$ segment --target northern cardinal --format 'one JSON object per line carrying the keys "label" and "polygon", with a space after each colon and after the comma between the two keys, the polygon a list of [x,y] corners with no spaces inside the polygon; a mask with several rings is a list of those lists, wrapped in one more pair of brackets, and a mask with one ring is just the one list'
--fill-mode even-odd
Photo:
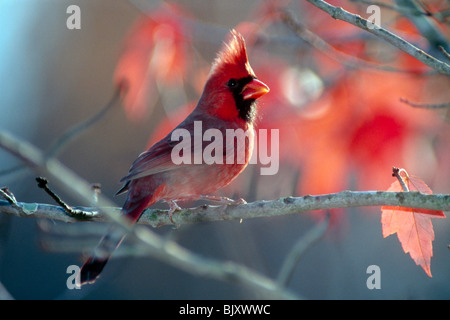
{"label": "northern cardinal", "polygon": [[[169,216],[177,209],[176,200],[185,199],[197,199],[214,192],[227,185],[241,173],[247,165],[252,154],[254,133],[253,124],[256,114],[256,99],[269,92],[269,87],[257,79],[248,61],[244,38],[237,31],[231,30],[228,42],[219,53],[213,64],[202,94],[196,107],[171,133],[144,152],[135,160],[128,173],[122,180],[125,184],[117,193],[129,192],[122,209],[123,214],[133,223],[137,221],[145,209],[160,200],[168,202],[170,206]],[[175,164],[172,158],[172,150],[179,141],[172,141],[172,133],[176,129],[186,130],[193,136],[194,126],[200,122],[202,126],[202,134],[209,129],[218,129],[223,135],[223,163]],[[80,272],[80,284],[92,283],[97,279],[114,250],[119,246],[124,237],[123,231],[107,233],[101,240],[94,253],[83,265]],[[244,147],[226,139],[227,128],[234,130],[241,129],[249,133]],[[227,152],[234,147],[234,160],[245,152],[245,161],[226,161]],[[200,151],[192,146],[193,156]]]}

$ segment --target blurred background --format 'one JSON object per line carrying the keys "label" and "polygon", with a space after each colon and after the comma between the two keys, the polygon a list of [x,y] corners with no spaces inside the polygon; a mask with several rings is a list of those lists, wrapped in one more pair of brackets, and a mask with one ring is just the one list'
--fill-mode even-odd
{"label": "blurred background", "polygon": [[[87,181],[101,184],[103,194],[121,206],[125,197],[113,197],[134,159],[154,141],[168,132],[191,110],[200,94],[210,66],[230,29],[235,28],[247,39],[249,60],[258,78],[269,85],[271,92],[260,100],[258,128],[280,129],[280,169],[275,176],[259,176],[259,165],[250,165],[240,177],[218,194],[250,201],[352,190],[386,190],[394,180],[391,175],[392,166],[400,167],[424,180],[435,193],[450,193],[450,141],[449,108],[416,108],[413,104],[438,105],[450,102],[449,79],[364,31],[334,19],[304,1],[189,1],[75,0],[0,0],[0,129],[11,133],[46,151],[70,128],[100,112],[107,104],[120,84],[128,83],[129,91],[100,117],[90,128],[62,147],[56,155],[59,160]],[[66,285],[68,265],[82,265],[81,253],[94,246],[102,231],[86,245],[82,227],[104,230],[103,224],[84,222],[71,225],[0,215],[0,281],[15,299],[260,299],[260,294],[237,285],[191,275],[148,257],[132,257],[113,259],[98,282],[81,290],[69,290]],[[431,265],[432,279],[404,253],[396,236],[382,237],[379,208],[332,210],[329,230],[301,259],[288,285],[293,292],[311,299],[450,299],[449,220],[433,219],[435,235]],[[220,222],[153,229],[159,234],[173,238],[181,245],[203,256],[242,264],[275,279],[286,256],[297,240],[322,221],[323,212],[306,212],[282,217]],[[445,61],[440,45],[449,53],[448,1],[418,1],[420,14],[406,13],[389,0],[381,8],[381,25]],[[0,149],[0,187],[7,187],[20,202],[54,203],[35,183],[35,174],[6,152]],[[379,265],[381,272],[381,290],[369,290],[366,285],[369,265]],[[332,1],[332,3],[367,18],[367,3],[355,1]],[[75,13],[66,11],[71,4],[80,7],[80,29],[67,28]],[[55,188],[56,192],[72,206],[82,205],[68,192]],[[74,230],[75,236],[54,235],[55,230]]]}

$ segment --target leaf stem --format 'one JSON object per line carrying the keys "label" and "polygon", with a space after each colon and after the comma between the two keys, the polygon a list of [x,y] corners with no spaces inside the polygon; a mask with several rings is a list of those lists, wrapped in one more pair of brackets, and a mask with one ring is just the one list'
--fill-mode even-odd
{"label": "leaf stem", "polygon": [[396,167],[393,167],[393,171],[392,176],[397,178],[404,192],[409,192],[409,189],[406,184],[402,176],[401,177],[401,173],[403,173],[407,176],[405,177],[408,178],[408,174],[404,168],[400,169]]}

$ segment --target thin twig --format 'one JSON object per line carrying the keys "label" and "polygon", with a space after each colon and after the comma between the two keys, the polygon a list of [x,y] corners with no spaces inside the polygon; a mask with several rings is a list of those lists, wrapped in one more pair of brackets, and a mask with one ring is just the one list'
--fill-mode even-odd
{"label": "thin twig", "polygon": [[0,193],[3,197],[8,202],[16,209],[21,210],[21,208],[17,205],[17,201],[13,194],[7,189],[9,188],[2,188],[1,190],[0,188]]}
{"label": "thin twig", "polygon": [[396,178],[398,178],[397,179],[401,186],[403,191],[405,192],[409,192],[409,189],[400,173],[403,172],[407,174],[405,170],[404,169],[400,169],[396,167],[393,167],[393,171],[392,176]]}
{"label": "thin twig", "polygon": [[334,6],[322,0],[307,0],[308,2],[327,13],[333,18],[335,19],[344,21],[375,35],[379,38],[384,40],[392,45],[408,54],[442,74],[450,75],[450,65],[432,56],[393,33],[382,27],[374,24],[363,18],[359,15],[351,13],[342,8]]}
{"label": "thin twig", "polygon": [[[427,41],[429,45],[429,52],[435,54],[439,54],[436,49],[441,46],[447,49],[449,48],[448,42],[442,31],[434,21],[430,18],[431,14],[424,4],[420,1],[412,0],[395,0],[396,3],[401,6],[407,8],[411,10],[411,14],[408,18],[414,25],[418,31]],[[421,14],[424,12],[429,14],[429,16]]]}
{"label": "thin twig", "polygon": [[446,58],[450,60],[450,53],[446,51],[444,47],[441,45],[440,44],[439,48],[442,53],[443,53]]}
{"label": "thin twig", "polygon": [[18,203],[14,195],[7,189],[9,188],[3,188],[1,189],[0,190],[0,194],[9,204],[12,210],[12,214],[20,217],[24,217],[28,216],[29,213],[34,211],[36,205],[32,204],[28,204]]}
{"label": "thin twig", "polygon": [[[378,1],[364,0],[349,0],[352,2],[356,2],[369,5],[375,5],[379,7],[389,9],[397,12],[403,15],[407,16],[407,15],[411,14],[411,9],[405,8],[406,7],[401,7],[397,5],[393,5],[386,3]],[[425,13],[421,13],[425,15],[427,14]]]}
{"label": "thin twig", "polygon": [[280,286],[287,286],[297,265],[301,258],[306,252],[309,249],[319,240],[324,236],[329,224],[329,214],[327,213],[324,220],[314,227],[309,230],[305,235],[301,237],[293,247],[286,257],[284,262],[279,273],[277,280]]}
{"label": "thin twig", "polygon": [[91,127],[104,117],[107,112],[113,107],[118,100],[120,96],[120,88],[116,88],[109,102],[99,111],[87,119],[75,125],[66,131],[58,140],[54,142],[50,148],[46,153],[46,157],[50,158],[56,155],[73,140],[85,132]]}
{"label": "thin twig", "polygon": [[407,104],[412,107],[416,108],[433,109],[440,109],[449,108],[450,106],[450,101],[449,103],[435,104],[427,104],[410,102],[410,101],[404,98],[400,98],[400,102]]}
{"label": "thin twig", "polygon": [[392,72],[404,72],[416,74],[423,74],[424,73],[417,70],[412,70],[400,69],[390,66],[383,65],[361,59],[338,50],[328,43],[326,41],[294,19],[290,13],[286,11],[281,13],[281,19],[290,29],[296,33],[296,35],[313,47],[332,59],[350,68],[366,68]]}
{"label": "thin twig", "polygon": [[445,19],[449,15],[450,10],[446,9],[441,11],[433,12],[429,11],[429,9],[425,7],[423,2],[420,2],[421,8],[424,11],[415,10],[408,6],[398,5],[399,4],[393,5],[379,1],[365,0],[349,0],[352,2],[356,2],[365,4],[369,5],[373,5],[395,11],[404,16],[409,17],[415,15],[420,15],[435,18],[438,22],[446,23]]}
{"label": "thin twig", "polygon": [[48,180],[42,177],[37,177],[36,180],[38,183],[38,187],[41,188],[55,200],[57,204],[58,204],[63,208],[66,213],[78,219],[84,219],[89,218],[92,214],[89,212],[84,211],[79,209],[75,209],[70,206],[66,203],[55,193],[48,187]]}
{"label": "thin twig", "polygon": [[[113,94],[113,95],[105,106],[98,112],[89,118],[80,122],[69,129],[65,132],[56,140],[45,154],[45,158],[50,158],[54,157],[63,150],[63,148],[68,146],[70,142],[74,140],[104,117],[107,112],[114,106],[120,96],[120,91],[117,87]],[[15,173],[20,170],[21,170],[27,167],[22,164],[9,168],[0,170],[0,176]]]}
{"label": "thin twig", "polygon": [[13,296],[11,295],[1,282],[0,283],[0,300],[14,300]]}

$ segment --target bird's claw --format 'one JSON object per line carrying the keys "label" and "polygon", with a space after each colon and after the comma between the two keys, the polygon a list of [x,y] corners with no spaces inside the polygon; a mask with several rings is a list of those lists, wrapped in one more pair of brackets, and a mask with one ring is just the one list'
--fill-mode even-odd
{"label": "bird's claw", "polygon": [[234,204],[238,205],[241,204],[247,204],[247,202],[245,199],[241,198],[238,198],[240,199],[234,201]]}
{"label": "bird's claw", "polygon": [[172,201],[168,201],[169,206],[169,210],[168,213],[170,221],[175,225],[177,224],[173,221],[173,214],[175,211],[179,211],[181,210],[181,206],[180,208],[175,201],[171,200]]}
{"label": "bird's claw", "polygon": [[200,197],[200,199],[212,201],[217,202],[220,204],[227,205],[232,205],[245,204],[247,203],[244,199],[240,198],[238,200],[234,200],[230,198],[226,197],[216,196],[204,195]]}

